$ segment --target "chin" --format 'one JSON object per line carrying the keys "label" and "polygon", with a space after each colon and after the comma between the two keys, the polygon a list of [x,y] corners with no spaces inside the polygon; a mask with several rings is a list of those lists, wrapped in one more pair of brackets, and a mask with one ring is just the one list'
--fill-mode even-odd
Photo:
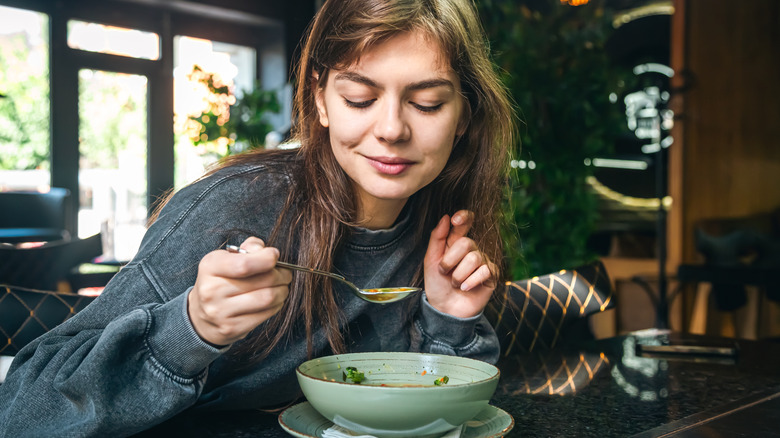
{"label": "chin", "polygon": [[377,190],[372,190],[368,191],[371,195],[378,199],[390,201],[397,200],[403,200],[407,199],[416,192],[408,189],[403,189],[393,190],[389,187],[384,187]]}

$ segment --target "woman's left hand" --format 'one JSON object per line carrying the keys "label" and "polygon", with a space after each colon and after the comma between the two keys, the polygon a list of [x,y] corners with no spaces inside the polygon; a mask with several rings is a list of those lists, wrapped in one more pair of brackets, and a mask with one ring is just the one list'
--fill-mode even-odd
{"label": "woman's left hand", "polygon": [[473,212],[461,209],[452,216],[445,215],[431,233],[429,244],[425,257],[424,276],[426,297],[431,305],[439,311],[461,318],[473,317],[481,312],[488,302],[497,284],[495,276],[496,265],[481,252],[472,239],[466,237],[473,223]]}

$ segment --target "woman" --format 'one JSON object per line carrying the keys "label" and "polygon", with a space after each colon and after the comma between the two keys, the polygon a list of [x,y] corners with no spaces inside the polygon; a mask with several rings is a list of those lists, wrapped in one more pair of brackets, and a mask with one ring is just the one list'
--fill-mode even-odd
{"label": "woman", "polygon": [[[131,435],[187,409],[273,408],[299,396],[293,369],[307,358],[345,351],[425,351],[497,361],[498,341],[482,313],[497,283],[501,253],[498,218],[501,184],[513,131],[513,118],[506,94],[494,72],[471,0],[333,0],[325,2],[312,24],[301,57],[296,98],[296,136],[301,145],[299,150],[237,155],[169,199],[150,227],[135,259],[120,271],[91,306],[21,350],[0,390],[0,435]],[[279,259],[343,274],[360,287],[421,285],[426,292],[404,301],[383,305],[364,302],[324,277],[292,273],[275,265]],[[247,254],[224,251],[226,243],[240,244]]]}

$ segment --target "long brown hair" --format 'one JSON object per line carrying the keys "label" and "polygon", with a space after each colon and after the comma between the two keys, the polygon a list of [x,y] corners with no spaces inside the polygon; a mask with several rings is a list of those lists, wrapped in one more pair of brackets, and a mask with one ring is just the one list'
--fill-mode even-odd
{"label": "long brown hair", "polygon": [[[417,31],[441,47],[447,60],[460,79],[468,107],[468,126],[457,142],[443,172],[430,184],[409,199],[417,242],[424,249],[430,232],[443,215],[467,208],[476,214],[470,236],[491,260],[500,264],[503,254],[500,234],[502,193],[509,161],[509,149],[515,138],[515,117],[506,91],[490,59],[486,40],[472,0],[327,0],[308,28],[297,70],[297,86],[294,104],[294,139],[301,145],[297,152],[301,168],[291,176],[294,189],[268,243],[280,249],[282,256],[297,253],[298,264],[325,270],[332,270],[335,255],[351,227],[356,225],[357,200],[348,176],[338,164],[331,150],[327,129],[320,124],[315,105],[317,88],[324,87],[330,70],[348,67],[356,62],[364,51],[400,33]],[[303,324],[312,356],[312,327],[323,326],[332,352],[343,352],[344,346],[339,310],[329,280],[319,276],[295,276],[286,304],[276,316],[261,326],[233,350],[245,358],[262,359]],[[233,156],[221,163],[221,167],[274,159],[279,153],[253,153]],[[413,283],[422,284],[424,270],[421,265]]]}

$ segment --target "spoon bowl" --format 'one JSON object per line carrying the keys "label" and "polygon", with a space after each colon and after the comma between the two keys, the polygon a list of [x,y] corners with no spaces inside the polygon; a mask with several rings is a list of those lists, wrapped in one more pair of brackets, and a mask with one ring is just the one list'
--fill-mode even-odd
{"label": "spoon bowl", "polygon": [[[414,293],[421,292],[423,289],[416,287],[392,287],[363,289],[359,288],[343,276],[330,272],[319,270],[281,261],[277,261],[276,266],[288,269],[326,276],[339,281],[347,286],[353,294],[366,301],[385,304],[401,300]],[[247,253],[249,252],[235,245],[226,245],[226,250],[235,253]]]}

